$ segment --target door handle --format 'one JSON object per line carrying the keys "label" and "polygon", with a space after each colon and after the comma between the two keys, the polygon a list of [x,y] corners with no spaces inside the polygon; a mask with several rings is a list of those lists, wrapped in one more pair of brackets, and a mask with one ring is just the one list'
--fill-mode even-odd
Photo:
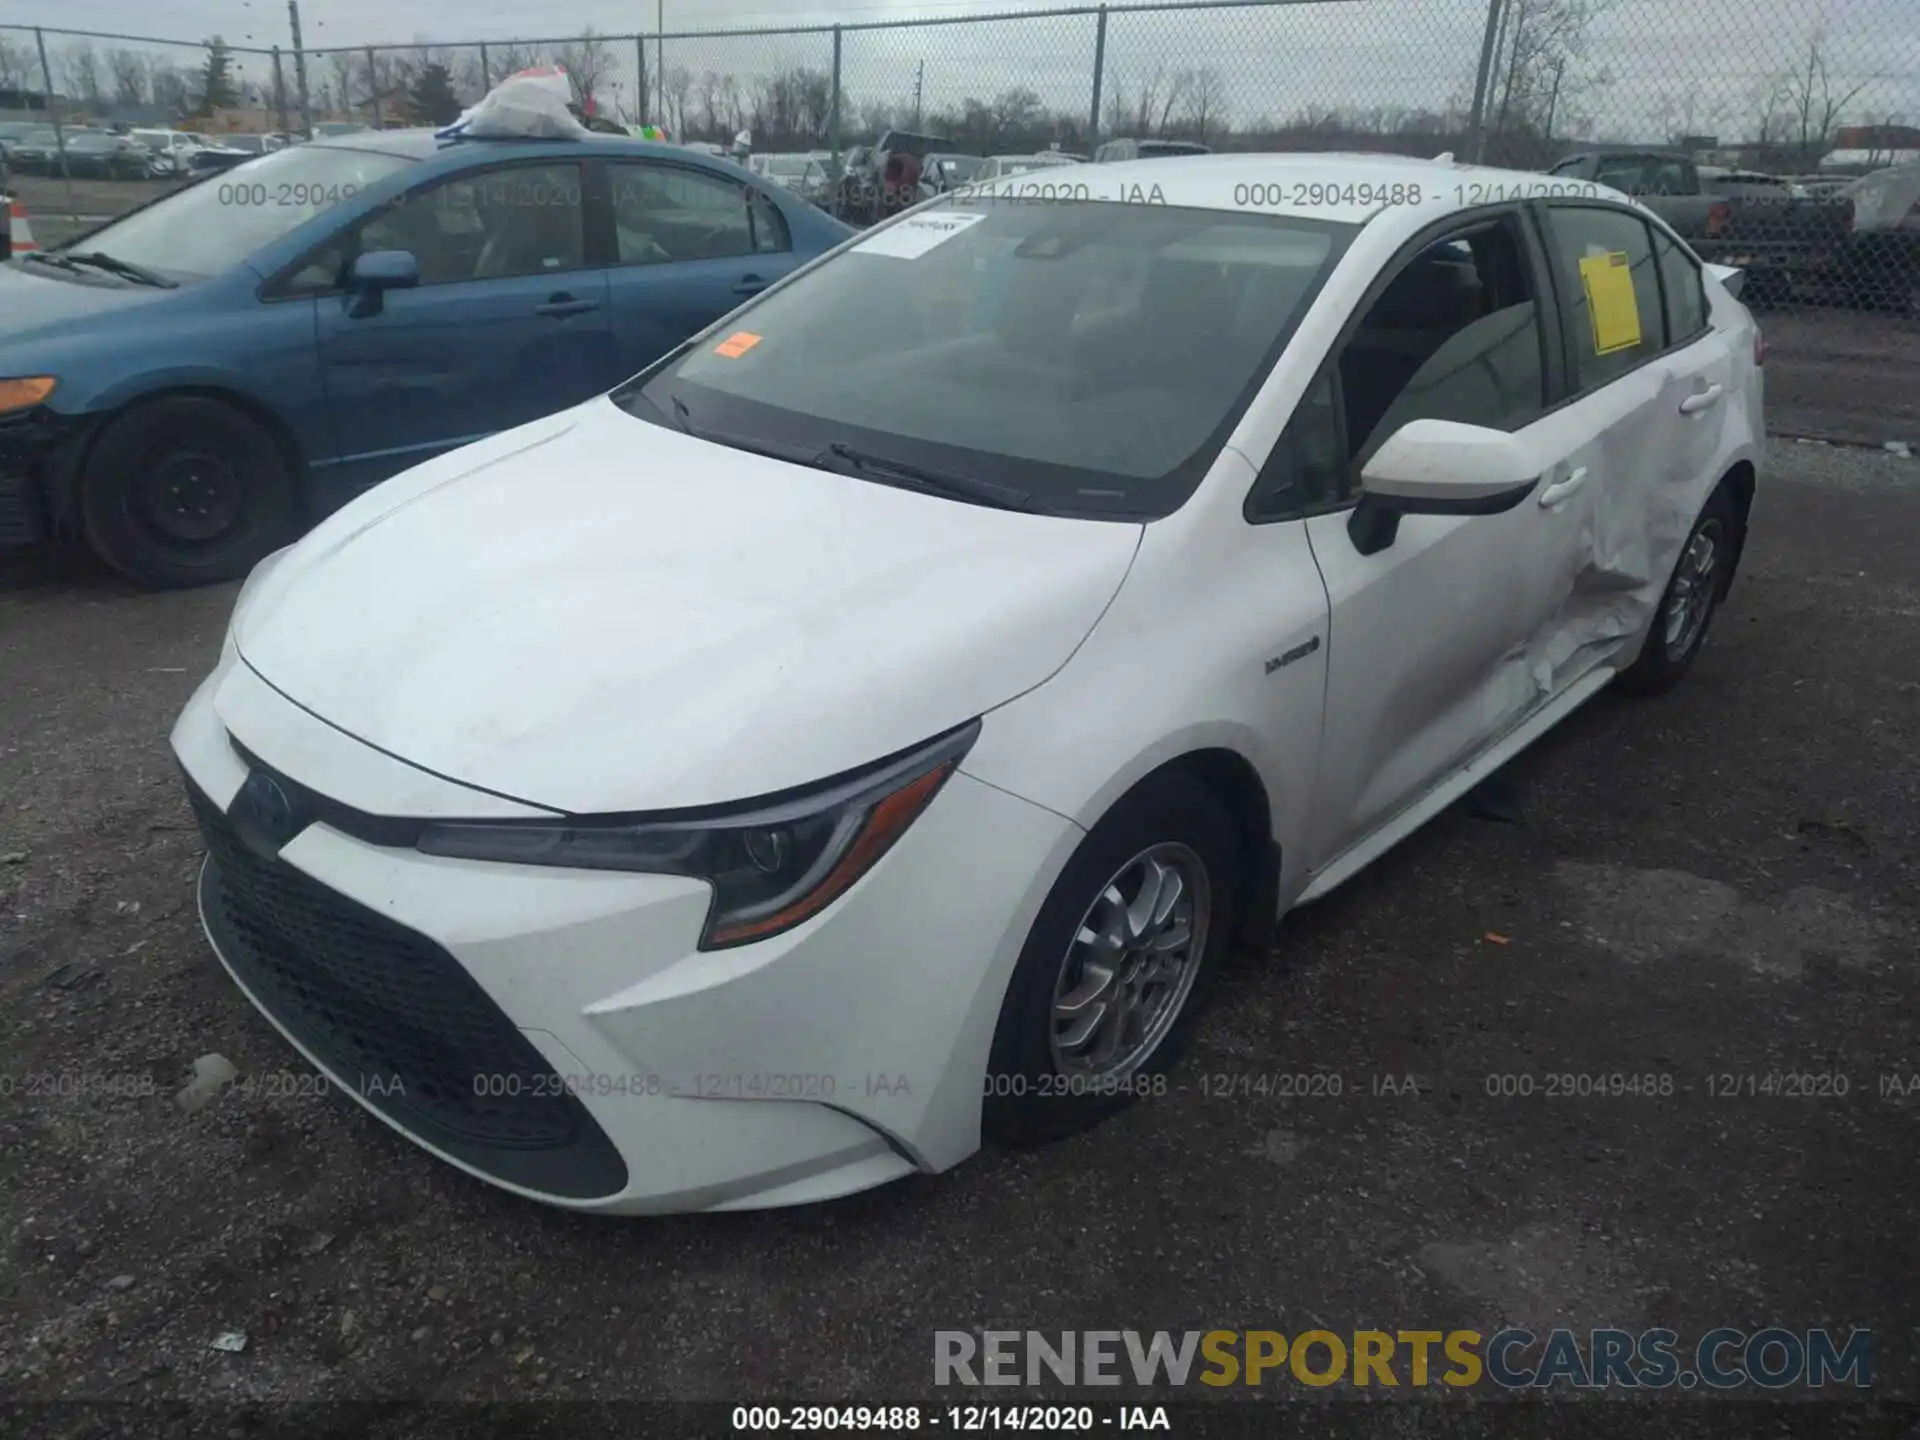
{"label": "door handle", "polygon": [[1588,468],[1583,466],[1574,469],[1559,480],[1549,484],[1540,491],[1538,503],[1542,509],[1555,509],[1573,495],[1587,481]]}
{"label": "door handle", "polygon": [[544,316],[564,317],[591,311],[598,308],[599,301],[587,299],[578,299],[562,292],[551,297],[549,301],[535,307],[535,313]]}
{"label": "door handle", "polygon": [[755,274],[748,274],[740,279],[732,288],[733,293],[741,295],[749,295],[757,293],[766,288],[769,283],[766,279]]}
{"label": "door handle", "polygon": [[1705,410],[1719,401],[1725,391],[1719,383],[1712,383],[1702,390],[1691,394],[1680,402],[1679,409],[1682,414],[1694,414]]}

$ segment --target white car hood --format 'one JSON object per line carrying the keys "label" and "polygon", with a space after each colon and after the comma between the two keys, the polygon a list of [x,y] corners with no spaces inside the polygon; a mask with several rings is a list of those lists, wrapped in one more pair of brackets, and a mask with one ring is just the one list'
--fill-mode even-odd
{"label": "white car hood", "polygon": [[921,742],[1037,686],[1067,661],[1116,593],[1138,548],[1139,525],[1028,515],[931,497],[718,446],[630,417],[604,398],[458,451],[387,482],[335,514],[256,578],[236,612],[235,643],[245,661],[283,695],[351,735],[446,778],[572,814],[667,809],[751,798],[824,779]]}

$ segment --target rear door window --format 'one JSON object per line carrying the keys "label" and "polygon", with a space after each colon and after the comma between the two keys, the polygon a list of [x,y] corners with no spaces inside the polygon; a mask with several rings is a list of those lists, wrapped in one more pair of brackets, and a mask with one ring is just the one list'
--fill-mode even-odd
{"label": "rear door window", "polygon": [[1656,228],[1653,233],[1666,313],[1668,344],[1679,343],[1696,336],[1708,327],[1708,308],[1701,271],[1698,266],[1673,239]]}
{"label": "rear door window", "polygon": [[1607,207],[1549,205],[1550,248],[1556,265],[1576,388],[1584,393],[1621,377],[1667,346],[1659,278],[1648,225],[1635,214]]}

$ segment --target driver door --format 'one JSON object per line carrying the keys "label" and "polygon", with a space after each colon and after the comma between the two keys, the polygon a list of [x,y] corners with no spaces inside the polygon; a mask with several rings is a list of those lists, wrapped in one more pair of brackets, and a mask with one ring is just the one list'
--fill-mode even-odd
{"label": "driver door", "polygon": [[788,273],[796,264],[788,231],[777,205],[755,187],[702,170],[655,161],[607,161],[606,167],[613,265],[607,272],[613,333],[619,348],[621,379],[635,373]]}
{"label": "driver door", "polygon": [[[464,172],[416,191],[364,220],[295,278],[297,289],[309,273],[330,278],[335,291],[316,297],[316,336],[337,454],[326,469],[339,492],[358,490],[444,451],[581,402],[614,383],[605,275],[588,267],[580,166],[573,162],[543,162]],[[389,290],[369,307],[341,282],[353,256],[380,250],[409,250],[419,263],[420,281],[414,288]]]}

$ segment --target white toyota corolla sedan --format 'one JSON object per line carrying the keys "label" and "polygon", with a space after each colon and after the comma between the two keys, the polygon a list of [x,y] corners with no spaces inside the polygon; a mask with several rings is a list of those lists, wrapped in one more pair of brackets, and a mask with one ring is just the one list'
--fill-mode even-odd
{"label": "white toyota corolla sedan", "polygon": [[791,1205],[956,1165],[984,1141],[1055,1137],[1165,1088],[1225,950],[1267,944],[1276,916],[1339,885],[1611,683],[1663,690],[1692,664],[1741,556],[1761,458],[1762,342],[1731,271],[1705,265],[1653,215],[1608,190],[1471,167],[1373,156],[1215,156],[1011,177],[922,206],[794,274],[610,395],[434,459],[361,497],[257,569],[240,594],[222,656],[172,732],[208,848],[198,899],[212,948],[247,996],[313,1064],[384,1120],[443,1159],[524,1196],[581,1210],[630,1213]]}

